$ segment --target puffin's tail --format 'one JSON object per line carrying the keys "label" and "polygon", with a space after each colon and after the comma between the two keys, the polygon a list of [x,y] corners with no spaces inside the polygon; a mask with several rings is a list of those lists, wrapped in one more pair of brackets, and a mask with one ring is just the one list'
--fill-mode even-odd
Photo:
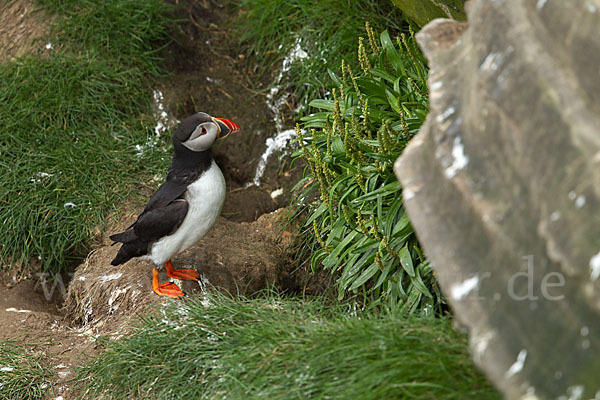
{"label": "puffin's tail", "polygon": [[128,254],[126,250],[127,245],[123,245],[119,250],[119,251],[115,257],[111,262],[111,265],[116,266],[117,266],[126,262],[132,258],[134,258]]}
{"label": "puffin's tail", "polygon": [[137,237],[133,229],[127,229],[126,231],[119,233],[114,234],[109,237],[109,238],[115,242],[126,243],[132,242],[136,240],[138,238]]}
{"label": "puffin's tail", "polygon": [[123,232],[111,235],[110,239],[117,243],[123,243],[116,256],[111,262],[112,265],[116,266],[124,263],[128,261],[132,258],[141,256],[147,254],[148,244],[141,241],[135,234],[134,229],[129,229]]}

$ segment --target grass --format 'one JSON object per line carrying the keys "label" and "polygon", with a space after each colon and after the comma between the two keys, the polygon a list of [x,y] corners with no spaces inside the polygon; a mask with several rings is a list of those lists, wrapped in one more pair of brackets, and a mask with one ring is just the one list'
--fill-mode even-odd
{"label": "grass", "polygon": [[84,253],[95,228],[114,207],[129,195],[132,187],[161,168],[163,155],[151,148],[139,157],[135,146],[146,144],[153,122],[150,104],[152,94],[147,85],[148,77],[158,73],[156,51],[158,43],[164,40],[169,19],[166,15],[167,8],[162,0],[121,0],[106,2],[99,0],[38,0],[35,4],[58,16],[48,39],[54,49],[41,56],[28,56],[13,62],[0,64],[0,167],[3,171],[0,181],[0,220],[2,224],[0,254],[6,268],[19,270],[37,257],[43,271],[54,274],[65,268],[71,259]]}
{"label": "grass", "polygon": [[[302,105],[307,105],[311,99],[319,97],[327,84],[327,69],[337,70],[342,60],[354,60],[359,35],[364,33],[365,22],[369,22],[377,32],[387,28],[391,31],[401,31],[407,27],[401,12],[390,1],[364,0],[359,1],[345,0],[284,0],[280,1],[264,0],[238,0],[241,11],[239,21],[235,28],[241,31],[240,42],[250,56],[248,61],[258,64],[259,73],[270,75],[284,63],[282,77],[276,80],[273,84],[291,89]],[[302,51],[307,52],[304,58]]]}
{"label": "grass", "polygon": [[89,396],[109,395],[114,398],[191,399],[413,399],[500,399],[499,395],[474,367],[467,351],[466,337],[454,331],[448,319],[406,317],[392,312],[375,313],[357,311],[347,305],[327,306],[318,301],[287,299],[274,294],[258,299],[232,299],[213,293],[202,301],[174,302],[155,317],[147,317],[134,333],[117,341],[107,340],[104,354],[87,364],[80,374]]}
{"label": "grass", "polygon": [[9,341],[0,341],[0,399],[13,400],[34,400],[46,398],[46,390],[50,385],[50,372],[40,364],[38,358],[29,351],[13,342]]}

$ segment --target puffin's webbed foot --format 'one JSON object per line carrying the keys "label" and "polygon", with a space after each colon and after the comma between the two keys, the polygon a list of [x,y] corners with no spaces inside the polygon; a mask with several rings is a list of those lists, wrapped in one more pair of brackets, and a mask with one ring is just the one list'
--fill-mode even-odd
{"label": "puffin's webbed foot", "polygon": [[185,295],[183,291],[173,282],[167,282],[160,284],[158,280],[159,273],[158,269],[154,268],[153,271],[153,279],[152,283],[153,287],[153,291],[160,296],[164,296],[174,298],[178,298]]}
{"label": "puffin's webbed foot", "polygon": [[170,260],[167,261],[165,266],[167,275],[172,278],[184,280],[193,280],[197,281],[199,277],[198,271],[191,269],[174,269],[172,264]]}

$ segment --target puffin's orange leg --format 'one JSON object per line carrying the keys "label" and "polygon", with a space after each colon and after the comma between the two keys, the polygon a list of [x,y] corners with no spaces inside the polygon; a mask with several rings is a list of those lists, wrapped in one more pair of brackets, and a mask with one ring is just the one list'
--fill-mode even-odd
{"label": "puffin's orange leg", "polygon": [[174,269],[172,264],[170,260],[167,261],[165,266],[167,275],[172,278],[184,280],[198,280],[199,276],[198,271],[191,269]]}
{"label": "puffin's orange leg", "polygon": [[162,284],[159,284],[158,275],[159,277],[159,270],[155,268],[153,270],[153,278],[152,283],[153,287],[153,291],[160,296],[164,296],[174,298],[178,298],[185,295],[182,290],[173,282],[166,282]]}

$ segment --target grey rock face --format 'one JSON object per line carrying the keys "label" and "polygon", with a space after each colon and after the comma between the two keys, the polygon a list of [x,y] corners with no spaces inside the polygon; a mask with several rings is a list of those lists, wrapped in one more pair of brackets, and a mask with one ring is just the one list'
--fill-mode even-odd
{"label": "grey rock face", "polygon": [[508,398],[540,399],[551,398],[576,399],[600,398],[600,99],[600,3],[592,1],[510,0],[473,0],[467,5],[468,24],[447,20],[433,20],[416,36],[430,63],[430,113],[426,122],[394,166],[403,185],[405,204],[415,229],[435,269],[441,285],[460,322],[469,328],[474,359]]}

